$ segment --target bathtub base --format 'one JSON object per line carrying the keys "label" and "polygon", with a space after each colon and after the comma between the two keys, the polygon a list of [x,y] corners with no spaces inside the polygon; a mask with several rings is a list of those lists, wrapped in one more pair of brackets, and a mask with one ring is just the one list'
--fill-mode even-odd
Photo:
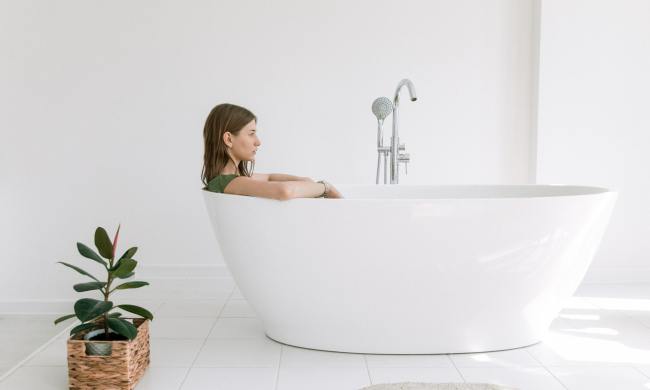
{"label": "bathtub base", "polygon": [[510,337],[499,340],[494,339],[495,332],[491,334],[489,339],[472,341],[465,339],[459,339],[439,338],[434,335],[423,336],[412,334],[393,339],[382,337],[372,340],[365,338],[355,340],[344,335],[340,337],[332,336],[328,342],[323,339],[307,341],[298,340],[294,337],[283,337],[266,330],[265,335],[272,340],[283,344],[301,348],[333,352],[376,354],[444,354],[467,353],[478,353],[508,350],[526,347],[543,341],[544,335],[531,335],[515,337]]}
{"label": "bathtub base", "polygon": [[328,349],[324,346],[316,345],[299,345],[286,342],[274,337],[266,331],[265,336],[276,342],[294,347],[329,352],[352,353],[374,354],[407,355],[414,355],[422,354],[429,355],[446,354],[469,353],[479,353],[496,352],[528,347],[539,343],[543,341],[542,339],[529,343],[513,346],[494,348],[487,347],[479,348],[475,346],[459,346],[455,349],[451,350],[447,349],[440,349],[440,346],[431,345],[429,349],[420,344],[417,348],[406,350],[403,345],[398,348],[393,347],[388,349],[375,346],[371,348],[353,349],[348,348]]}

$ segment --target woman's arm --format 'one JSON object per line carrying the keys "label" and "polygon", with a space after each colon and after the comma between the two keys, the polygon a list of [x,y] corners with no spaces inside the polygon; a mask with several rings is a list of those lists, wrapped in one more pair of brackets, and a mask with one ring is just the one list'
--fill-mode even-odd
{"label": "woman's arm", "polygon": [[[311,181],[284,181],[280,182],[262,181],[251,178],[240,176],[231,180],[224,189],[224,193],[231,194],[252,196],[270,198],[280,200],[287,200],[295,198],[314,198],[322,196],[325,189],[324,184]],[[330,183],[330,188],[328,193],[328,197],[335,198],[342,198],[342,196]]]}
{"label": "woman's arm", "polygon": [[325,189],[324,184],[311,181],[285,181],[281,184],[284,186],[289,199],[298,198],[314,198],[319,197],[323,195]]}
{"label": "woman's arm", "polygon": [[279,200],[290,200],[292,193],[286,183],[280,182],[272,182],[261,180],[255,178],[243,176],[239,176],[232,179],[222,191],[227,194],[253,196],[258,197],[269,198]]}
{"label": "woman's arm", "polygon": [[287,200],[295,198],[314,198],[322,195],[325,189],[323,184],[319,183],[300,181],[266,182],[243,176],[239,176],[231,180],[224,189],[224,193],[228,194],[243,195],[270,198],[280,200]]}
{"label": "woman's arm", "polygon": [[[321,197],[326,189],[324,184],[319,182],[291,181],[287,181],[282,183],[277,183],[284,185],[286,190],[286,195],[289,199],[296,198],[310,198]],[[343,198],[343,196],[331,183],[327,182],[327,198],[337,199]]]}
{"label": "woman's arm", "polygon": [[315,181],[308,177],[303,177],[284,174],[274,173],[268,175],[268,180],[271,181],[302,181],[313,182]]}

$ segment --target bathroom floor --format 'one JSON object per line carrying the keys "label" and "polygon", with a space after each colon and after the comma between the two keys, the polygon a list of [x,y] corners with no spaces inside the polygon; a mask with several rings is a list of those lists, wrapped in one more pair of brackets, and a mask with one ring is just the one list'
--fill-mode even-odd
{"label": "bathroom floor", "polygon": [[[632,284],[621,285],[603,284],[583,285],[552,324],[551,330],[543,342],[529,347],[493,353],[438,355],[379,355],[324,352],[287,346],[268,339],[246,301],[231,281],[209,298],[186,299],[139,300],[156,315],[151,325],[151,365],[136,389],[141,390],[268,389],[355,390],[371,384],[409,381],[420,382],[486,382],[513,386],[523,390],[650,389],[650,285]],[[20,329],[31,338],[21,350],[5,336],[0,351],[0,390],[67,389],[66,332],[62,324],[52,332],[54,315],[46,318],[48,330],[31,316],[0,316],[0,334],[5,334],[8,325],[17,338]],[[31,356],[24,348],[32,348]]]}

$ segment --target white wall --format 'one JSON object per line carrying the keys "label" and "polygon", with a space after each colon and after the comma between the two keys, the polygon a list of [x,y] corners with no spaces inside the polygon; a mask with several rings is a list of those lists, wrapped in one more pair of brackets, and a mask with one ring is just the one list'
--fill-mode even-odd
{"label": "white wall", "polygon": [[76,253],[76,241],[92,244],[94,228],[104,225],[111,235],[122,222],[121,246],[138,245],[141,264],[223,264],[201,199],[202,130],[205,117],[215,104],[226,101],[247,106],[258,115],[261,145],[255,172],[280,172],[328,179],[334,183],[374,183],[376,123],[370,109],[374,97],[392,95],[399,80],[408,76],[416,85],[419,101],[401,100],[401,138],[411,156],[408,176],[401,174],[401,183],[527,183],[529,179],[534,70],[533,2],[520,0],[406,1],[204,1],[200,2],[118,1],[42,1],[0,3],[0,128],[2,140],[0,147],[0,296],[3,300],[75,297],[71,286],[78,276],[55,261],[64,260],[93,267]]}
{"label": "white wall", "polygon": [[570,0],[543,0],[541,14],[538,149],[537,182],[601,185],[618,189],[619,199],[605,237],[587,276],[586,281],[637,281],[650,282],[650,267],[647,261],[650,250],[650,204],[647,199],[650,191],[650,157],[647,150],[650,144],[650,2],[645,0],[603,1]]}

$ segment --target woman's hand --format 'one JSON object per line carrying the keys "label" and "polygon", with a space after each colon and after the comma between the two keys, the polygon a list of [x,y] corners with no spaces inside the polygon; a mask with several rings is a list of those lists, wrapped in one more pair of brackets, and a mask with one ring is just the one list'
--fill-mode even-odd
{"label": "woman's hand", "polygon": [[329,186],[329,189],[326,194],[326,198],[343,198],[343,196],[333,185],[328,182]]}

